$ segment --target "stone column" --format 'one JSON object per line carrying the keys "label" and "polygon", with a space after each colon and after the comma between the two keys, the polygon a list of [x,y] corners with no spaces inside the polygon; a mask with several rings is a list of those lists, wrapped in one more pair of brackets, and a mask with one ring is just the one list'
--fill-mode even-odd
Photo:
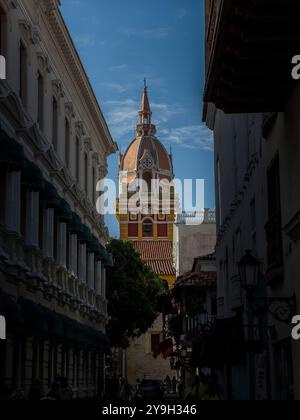
{"label": "stone column", "polygon": [[66,267],[66,256],[67,242],[66,244],[67,238],[67,227],[66,223],[58,223],[58,233],[57,238],[58,236],[57,247],[57,261],[60,266],[65,267]]}
{"label": "stone column", "polygon": [[106,299],[106,267],[105,269],[104,264],[102,264],[102,293],[101,293],[104,299],[105,297]]}
{"label": "stone column", "polygon": [[77,242],[78,242],[76,234],[70,234],[70,244],[69,248],[70,256],[70,268],[74,275],[77,276],[78,274],[78,246]]}
{"label": "stone column", "polygon": [[95,290],[95,254],[93,253],[89,253],[88,256],[88,285],[89,289],[94,290]]}
{"label": "stone column", "polygon": [[39,192],[31,192],[27,192],[26,215],[26,245],[33,247],[38,248],[39,244]]}
{"label": "stone column", "polygon": [[87,248],[86,244],[80,244],[80,254],[79,256],[80,260],[79,271],[79,278],[82,283],[86,284],[87,280],[86,278],[87,272],[86,268],[87,256]]}
{"label": "stone column", "polygon": [[11,231],[16,233],[20,233],[21,208],[21,171],[8,171],[6,179],[6,195],[5,218],[5,225],[8,231]]}
{"label": "stone column", "polygon": [[96,265],[95,285],[95,288],[97,295],[101,296],[102,294],[102,264],[100,260],[97,260]]}
{"label": "stone column", "polygon": [[47,258],[53,258],[54,254],[54,249],[53,251],[54,245],[54,209],[52,208],[46,208],[44,211],[43,235],[43,252]]}

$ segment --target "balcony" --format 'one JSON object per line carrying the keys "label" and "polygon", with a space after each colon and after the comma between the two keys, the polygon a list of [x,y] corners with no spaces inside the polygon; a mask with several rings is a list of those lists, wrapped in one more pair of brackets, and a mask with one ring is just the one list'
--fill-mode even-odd
{"label": "balcony", "polygon": [[292,78],[291,74],[292,68],[291,59],[299,50],[300,35],[298,30],[300,23],[300,1],[294,0],[206,0],[206,26],[207,30],[206,45],[206,83],[204,99],[205,103],[213,103],[218,108],[227,113],[276,112],[283,111],[296,82]]}
{"label": "balcony", "polygon": [[183,321],[183,334],[189,337],[195,337],[210,332],[212,328],[216,321],[216,316],[200,314],[199,314],[192,317],[191,316],[187,316]]}

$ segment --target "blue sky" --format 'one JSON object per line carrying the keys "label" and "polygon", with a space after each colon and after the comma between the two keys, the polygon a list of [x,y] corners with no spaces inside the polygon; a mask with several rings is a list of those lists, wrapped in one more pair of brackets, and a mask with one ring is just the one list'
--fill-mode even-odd
{"label": "blue sky", "polygon": [[[212,133],[201,123],[204,76],[204,0],[152,0],[144,3],[139,0],[62,0],[62,12],[87,72],[113,137],[123,153],[134,138],[134,130],[137,122],[143,88],[143,79],[147,78],[153,114],[153,122],[157,124],[158,130],[157,136],[168,149],[172,146],[175,176],[184,179],[205,179],[205,207],[214,208],[213,152]],[[118,155],[109,158],[109,177],[117,180],[118,162]],[[111,236],[118,236],[118,225],[115,218],[108,218]]]}

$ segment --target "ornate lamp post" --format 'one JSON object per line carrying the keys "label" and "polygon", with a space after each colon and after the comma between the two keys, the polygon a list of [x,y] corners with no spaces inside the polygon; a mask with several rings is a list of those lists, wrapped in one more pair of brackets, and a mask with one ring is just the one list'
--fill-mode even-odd
{"label": "ornate lamp post", "polygon": [[[253,316],[255,311],[260,314],[271,314],[276,320],[287,324],[291,324],[291,321],[296,312],[296,300],[295,295],[291,297],[277,297],[273,298],[259,297],[254,296],[254,293],[258,285],[261,266],[261,262],[252,255],[251,251],[247,250],[245,255],[238,264],[240,279],[242,288],[247,291],[247,298]],[[258,311],[254,310],[254,302],[257,303]]]}
{"label": "ornate lamp post", "polygon": [[[256,315],[265,317],[270,313],[277,321],[290,324],[293,317],[296,311],[296,300],[295,296],[290,298],[282,297],[271,298],[254,296],[258,286],[261,267],[261,262],[253,256],[250,250],[247,250],[245,255],[238,264],[240,279],[242,288],[246,291],[247,297],[247,311],[249,334],[249,340],[254,341],[254,331],[255,327],[254,322],[254,316]],[[250,397],[251,399],[255,400],[255,356],[252,352],[249,356]]]}
{"label": "ornate lamp post", "polygon": [[256,258],[252,254],[250,250],[247,250],[245,255],[238,264],[239,273],[242,287],[248,292],[252,294],[256,288],[258,284],[259,272],[261,266],[261,262]]}

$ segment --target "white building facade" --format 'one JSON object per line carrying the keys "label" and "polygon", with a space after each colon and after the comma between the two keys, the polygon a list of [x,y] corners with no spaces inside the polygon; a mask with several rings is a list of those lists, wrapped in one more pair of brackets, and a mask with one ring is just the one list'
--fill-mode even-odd
{"label": "white building facade", "polygon": [[7,79],[0,82],[0,314],[7,318],[7,341],[0,341],[0,380],[3,393],[20,389],[26,397],[34,381],[38,381],[45,391],[58,375],[67,379],[74,392],[74,398],[94,398],[104,391],[104,355],[108,347],[104,329],[108,320],[106,294],[106,267],[113,262],[105,247],[108,240],[108,233],[102,216],[97,213],[96,206],[97,197],[96,184],[107,175],[107,157],[117,150],[59,9],[60,2],[56,0],[23,0],[14,1],[0,0],[1,25],[0,50],[7,62]]}
{"label": "white building facade", "polygon": [[176,272],[177,276],[181,276],[190,271],[193,265],[195,258],[208,255],[214,253],[216,242],[216,214],[214,210],[205,209],[203,214],[197,216],[193,213],[189,213],[183,212],[183,214],[177,216],[174,226],[174,232],[173,249]]}

